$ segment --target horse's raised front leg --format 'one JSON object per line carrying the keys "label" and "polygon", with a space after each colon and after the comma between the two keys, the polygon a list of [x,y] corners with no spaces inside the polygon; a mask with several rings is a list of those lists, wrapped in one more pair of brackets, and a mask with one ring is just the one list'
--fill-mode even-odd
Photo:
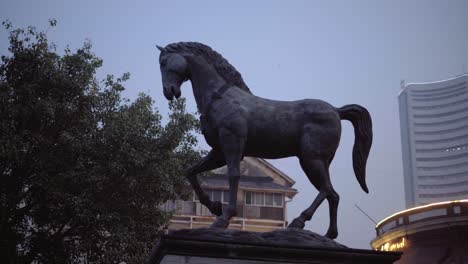
{"label": "horse's raised front leg", "polygon": [[228,207],[223,210],[223,214],[216,219],[212,226],[212,227],[225,228],[229,227],[229,220],[237,214],[236,208],[237,206],[237,195],[240,176],[240,162],[243,156],[244,145],[245,143],[245,138],[237,135],[231,132],[227,129],[220,129],[220,140],[223,150],[225,157],[226,164],[228,169],[229,185],[229,203]]}
{"label": "horse's raised front leg", "polygon": [[222,213],[222,204],[218,201],[211,201],[209,196],[206,193],[201,187],[197,178],[197,174],[207,171],[215,169],[226,165],[223,153],[212,149],[209,153],[196,164],[188,170],[187,177],[198,198],[200,202],[204,205],[215,215],[220,216]]}

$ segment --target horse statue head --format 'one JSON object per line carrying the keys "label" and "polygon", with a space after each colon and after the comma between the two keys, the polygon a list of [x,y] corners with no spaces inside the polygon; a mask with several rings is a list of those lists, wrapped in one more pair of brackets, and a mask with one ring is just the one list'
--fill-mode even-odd
{"label": "horse statue head", "polygon": [[195,42],[177,42],[164,47],[156,46],[161,52],[159,58],[163,87],[163,92],[166,99],[170,100],[181,97],[181,88],[182,83],[192,78],[194,67],[200,68],[201,65],[208,65],[227,83],[250,93],[250,90],[243,80],[241,75],[231,64],[218,53],[206,45]]}
{"label": "horse statue head", "polygon": [[163,93],[167,100],[172,100],[174,97],[179,98],[181,95],[181,87],[182,83],[188,79],[188,64],[186,60],[182,55],[175,53],[171,53],[165,52],[164,48],[157,46],[161,53],[159,60],[160,66],[163,85]]}

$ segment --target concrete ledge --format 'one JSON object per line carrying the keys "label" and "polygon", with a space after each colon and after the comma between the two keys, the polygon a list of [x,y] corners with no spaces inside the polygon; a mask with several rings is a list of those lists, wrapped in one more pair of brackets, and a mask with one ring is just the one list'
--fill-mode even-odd
{"label": "concrete ledge", "polygon": [[[375,263],[383,264],[392,263],[402,257],[400,252],[385,252],[348,248],[334,241],[309,231],[296,229],[277,230],[272,232],[263,233],[207,228],[188,230],[178,230],[163,236],[159,239],[147,263],[149,264],[170,263],[270,263],[342,263],[350,264]],[[179,256],[179,262],[174,261],[175,257]]]}

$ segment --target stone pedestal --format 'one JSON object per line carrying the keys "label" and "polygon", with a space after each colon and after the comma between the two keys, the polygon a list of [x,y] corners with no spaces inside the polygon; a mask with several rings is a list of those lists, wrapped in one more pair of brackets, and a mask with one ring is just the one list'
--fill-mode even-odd
{"label": "stone pedestal", "polygon": [[261,233],[210,228],[199,228],[173,231],[159,239],[147,263],[152,264],[170,264],[233,263],[252,264],[275,263],[333,263],[360,264],[367,263],[390,264],[402,257],[400,252],[383,252],[349,248],[327,238],[306,230],[294,229],[279,230],[266,233]]}

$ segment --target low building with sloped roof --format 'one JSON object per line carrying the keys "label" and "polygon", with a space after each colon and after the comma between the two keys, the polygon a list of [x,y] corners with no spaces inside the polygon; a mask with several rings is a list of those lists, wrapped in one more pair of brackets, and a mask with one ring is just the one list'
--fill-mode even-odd
{"label": "low building with sloped roof", "polygon": [[[245,157],[240,166],[241,174],[238,191],[238,195],[237,216],[231,219],[229,228],[249,231],[266,232],[287,227],[287,204],[297,194],[297,190],[291,187],[295,184],[295,181],[265,160],[256,158]],[[186,201],[179,200],[175,201],[168,201],[164,206],[165,210],[174,212],[168,228],[173,229],[208,227],[215,219],[208,209],[198,201],[196,194],[192,192],[191,198]],[[214,171],[212,175],[202,179],[202,186],[213,201],[219,201],[226,205],[228,204],[229,186],[226,166]]]}

